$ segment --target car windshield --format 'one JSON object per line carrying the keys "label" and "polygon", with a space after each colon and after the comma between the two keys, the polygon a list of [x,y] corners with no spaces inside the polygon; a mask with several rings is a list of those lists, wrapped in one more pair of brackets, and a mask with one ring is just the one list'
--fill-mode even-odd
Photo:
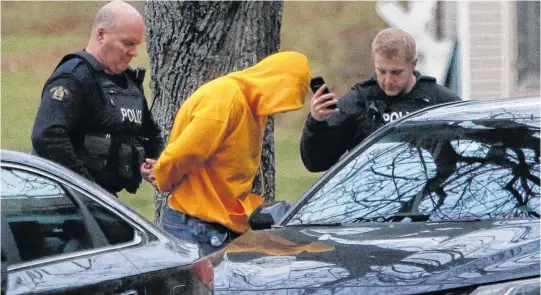
{"label": "car windshield", "polygon": [[539,218],[540,202],[539,180],[540,168],[539,161],[540,145],[539,120],[538,116],[529,115],[522,118],[503,119],[493,118],[478,120],[451,121],[447,120],[407,122],[396,127],[358,154],[338,171],[329,177],[300,207],[288,221],[286,225],[303,224],[326,224],[389,221],[441,221],[499,219]]}

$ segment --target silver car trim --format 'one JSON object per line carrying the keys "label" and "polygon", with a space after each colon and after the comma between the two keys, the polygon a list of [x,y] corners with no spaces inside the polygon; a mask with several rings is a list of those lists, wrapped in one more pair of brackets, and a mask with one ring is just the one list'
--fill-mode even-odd
{"label": "silver car trim", "polygon": [[135,230],[135,235],[134,239],[130,242],[111,246],[103,247],[96,249],[87,250],[83,250],[65,254],[60,254],[34,260],[28,262],[24,262],[11,265],[7,267],[7,271],[14,271],[22,269],[50,263],[59,262],[63,260],[71,259],[80,257],[81,258],[88,256],[107,252],[140,244],[144,240],[141,236],[139,231]]}

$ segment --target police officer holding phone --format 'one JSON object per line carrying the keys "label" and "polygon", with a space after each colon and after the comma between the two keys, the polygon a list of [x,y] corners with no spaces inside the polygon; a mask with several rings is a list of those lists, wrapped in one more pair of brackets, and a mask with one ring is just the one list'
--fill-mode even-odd
{"label": "police officer holding phone", "polygon": [[143,40],[144,26],[142,18],[136,9],[127,3],[119,0],[106,4],[98,13],[92,27],[91,37],[85,50],[67,55],[61,61],[45,84],[31,136],[34,153],[63,165],[93,181],[114,194],[124,189],[134,194],[143,178],[152,183],[152,167],[164,146],[160,130],[153,119],[144,96],[142,84],[145,72],[143,68],[133,69],[129,67],[130,60],[137,55],[137,47]]}
{"label": "police officer holding phone", "polygon": [[[389,28],[381,31],[375,38],[372,45],[372,57],[374,62],[375,76],[354,86],[345,96],[337,100],[334,94],[326,91],[326,85],[319,87],[313,87],[314,95],[311,101],[311,112],[306,120],[301,140],[301,158],[306,168],[313,173],[326,170],[336,163],[345,152],[353,148],[373,132],[384,125],[410,113],[432,105],[456,101],[461,101],[459,97],[448,89],[436,83],[434,78],[422,75],[414,69],[417,63],[415,40],[409,34],[401,30],[393,28]],[[321,79],[312,83],[320,85],[325,83]]]}

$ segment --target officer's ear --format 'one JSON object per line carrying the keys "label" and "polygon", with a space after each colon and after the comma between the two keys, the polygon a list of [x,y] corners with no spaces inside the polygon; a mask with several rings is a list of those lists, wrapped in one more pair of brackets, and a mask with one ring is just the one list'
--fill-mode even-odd
{"label": "officer's ear", "polygon": [[418,60],[418,58],[416,57],[414,57],[411,62],[412,71],[413,70],[415,70]]}
{"label": "officer's ear", "polygon": [[105,37],[105,33],[106,33],[104,28],[98,27],[96,31],[96,37],[99,42],[102,42],[103,41]]}

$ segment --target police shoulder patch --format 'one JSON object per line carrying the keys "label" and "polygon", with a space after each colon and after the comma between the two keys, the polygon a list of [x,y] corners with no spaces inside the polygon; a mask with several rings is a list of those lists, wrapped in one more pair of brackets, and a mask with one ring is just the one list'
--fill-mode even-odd
{"label": "police shoulder patch", "polygon": [[69,94],[69,92],[64,86],[60,85],[61,86],[56,86],[52,87],[49,91],[51,92],[52,98],[52,99],[60,101],[64,100]]}

